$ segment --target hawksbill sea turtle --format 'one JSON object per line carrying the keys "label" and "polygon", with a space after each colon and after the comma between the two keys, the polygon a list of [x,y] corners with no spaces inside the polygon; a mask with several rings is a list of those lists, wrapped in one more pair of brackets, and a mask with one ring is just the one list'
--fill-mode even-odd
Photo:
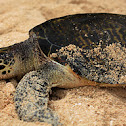
{"label": "hawksbill sea turtle", "polygon": [[8,47],[0,48],[0,79],[6,79],[16,77],[21,79],[17,86],[14,98],[16,109],[20,119],[27,121],[35,121],[46,122],[51,124],[55,126],[60,125],[59,117],[48,107],[49,93],[52,87],[70,88],[87,85],[97,85],[103,87],[107,87],[126,86],[126,16],[124,15],[105,13],[93,13],[91,14],[80,14],[70,15],[62,17],[49,20],[33,28],[29,32],[29,38],[23,42],[18,43]]}

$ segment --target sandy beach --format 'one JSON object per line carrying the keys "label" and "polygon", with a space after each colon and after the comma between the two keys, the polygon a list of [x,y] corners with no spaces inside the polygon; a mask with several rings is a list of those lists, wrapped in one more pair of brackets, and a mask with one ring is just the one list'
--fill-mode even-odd
{"label": "sandy beach", "polygon": [[[72,14],[83,13],[109,13],[126,14],[126,1],[124,0],[81,0],[32,0],[3,0],[5,1],[0,0],[0,48],[4,47],[26,40],[28,37],[28,31],[35,26],[47,20],[54,18]],[[80,87],[72,89],[63,89],[57,88],[53,90],[50,99],[49,103],[49,107],[53,109],[59,116],[62,124],[65,126],[126,126],[126,88],[122,87],[107,88],[103,88],[90,86],[86,86],[84,87]],[[15,110],[13,99],[15,90],[15,86],[18,83],[13,78],[8,81],[2,80],[0,82],[0,126],[49,126],[49,124],[37,122],[24,122],[19,119]]]}

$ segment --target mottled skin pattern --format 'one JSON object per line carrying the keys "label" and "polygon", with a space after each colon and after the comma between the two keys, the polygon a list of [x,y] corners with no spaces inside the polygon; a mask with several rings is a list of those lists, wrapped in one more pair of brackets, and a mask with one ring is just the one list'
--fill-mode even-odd
{"label": "mottled skin pattern", "polygon": [[15,98],[15,103],[16,107],[19,117],[25,121],[35,121],[46,122],[50,123],[54,125],[58,125],[59,124],[58,121],[59,121],[57,115],[56,115],[47,107],[49,98],[49,91],[51,90],[52,84],[48,79],[47,76],[45,79],[45,73],[43,77],[43,71],[41,70],[37,71],[34,71],[27,74],[26,75],[20,82],[17,88]]}
{"label": "mottled skin pattern", "polygon": [[25,121],[35,121],[46,122],[50,123],[55,126],[60,125],[59,120],[56,114],[53,113],[51,109],[48,108],[49,92],[50,91],[52,87],[58,86],[60,87],[64,86],[64,80],[66,81],[65,84],[66,85],[72,84],[70,85],[74,87],[75,84],[79,84],[81,82],[79,78],[76,77],[73,73],[68,70],[70,69],[66,67],[61,65],[60,64],[50,60],[49,60],[44,64],[42,65],[41,69],[37,70],[38,71],[33,71],[27,74],[22,78],[17,87],[16,90],[15,99],[14,97],[15,104],[19,117]]}
{"label": "mottled skin pattern", "polygon": [[[72,88],[75,87],[87,85],[94,85],[115,87],[116,86],[126,86],[125,80],[119,78],[125,77],[126,73],[126,65],[125,61],[126,47],[126,40],[125,36],[126,32],[126,15],[106,14],[79,14],[77,15],[71,15],[63,17],[50,20],[43,23],[35,27],[29,31],[29,39],[23,42],[7,47],[0,49],[0,79],[6,79],[14,77],[21,79],[16,89],[15,95],[14,99],[16,108],[19,118],[25,121],[35,121],[46,122],[51,124],[55,126],[61,125],[58,116],[48,107],[49,93],[52,87]],[[123,55],[121,55],[122,61],[111,58],[111,54],[109,51],[107,54],[107,48],[114,44],[114,50],[120,49]],[[74,45],[76,49],[67,49],[70,44]],[[117,77],[114,78],[113,73],[117,73]],[[54,52],[57,56],[55,57],[51,56]]]}
{"label": "mottled skin pattern", "polygon": [[37,41],[35,37],[32,36],[27,40],[23,42],[16,44],[13,45],[8,47],[2,48],[0,50],[0,79],[6,79],[14,77],[16,77],[20,79],[24,74],[30,72],[28,71],[39,69],[40,65],[42,65],[42,60],[44,56],[45,55],[41,55],[41,50]]}

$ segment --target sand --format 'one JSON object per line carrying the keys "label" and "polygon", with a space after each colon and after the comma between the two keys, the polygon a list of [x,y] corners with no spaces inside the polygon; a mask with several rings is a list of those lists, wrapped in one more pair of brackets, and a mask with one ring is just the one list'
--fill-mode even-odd
{"label": "sand", "polygon": [[[23,41],[28,38],[28,30],[37,25],[49,19],[70,14],[81,13],[107,12],[123,14],[126,14],[126,5],[125,0],[83,0],[34,0],[1,0],[0,3],[0,47],[8,46],[19,42]],[[116,88],[103,88],[88,86],[84,86],[86,87],[82,87],[71,89],[60,89],[58,88],[53,90],[49,103],[49,107],[56,111],[59,116],[61,121],[64,125],[71,126],[126,126],[126,88],[114,87]],[[13,99],[14,94],[15,90],[15,85],[18,83],[13,79],[8,81],[2,80],[0,82],[0,126],[43,126],[49,125],[45,123],[35,122],[24,122],[19,120],[15,110]]]}

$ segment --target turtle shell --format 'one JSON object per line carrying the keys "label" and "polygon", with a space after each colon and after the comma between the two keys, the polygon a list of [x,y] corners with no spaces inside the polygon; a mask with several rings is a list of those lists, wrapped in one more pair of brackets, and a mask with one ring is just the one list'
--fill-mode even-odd
{"label": "turtle shell", "polygon": [[113,84],[122,84],[126,83],[126,16],[124,15],[113,14],[103,13],[97,13],[95,14],[82,14],[70,15],[63,17],[52,19],[45,22],[35,27],[29,31],[30,36],[34,32],[38,39],[39,44],[42,50],[46,55],[51,57],[56,61],[64,65],[68,64],[73,70],[75,72],[82,77],[86,77],[87,79],[92,80],[97,82],[101,82]]}

